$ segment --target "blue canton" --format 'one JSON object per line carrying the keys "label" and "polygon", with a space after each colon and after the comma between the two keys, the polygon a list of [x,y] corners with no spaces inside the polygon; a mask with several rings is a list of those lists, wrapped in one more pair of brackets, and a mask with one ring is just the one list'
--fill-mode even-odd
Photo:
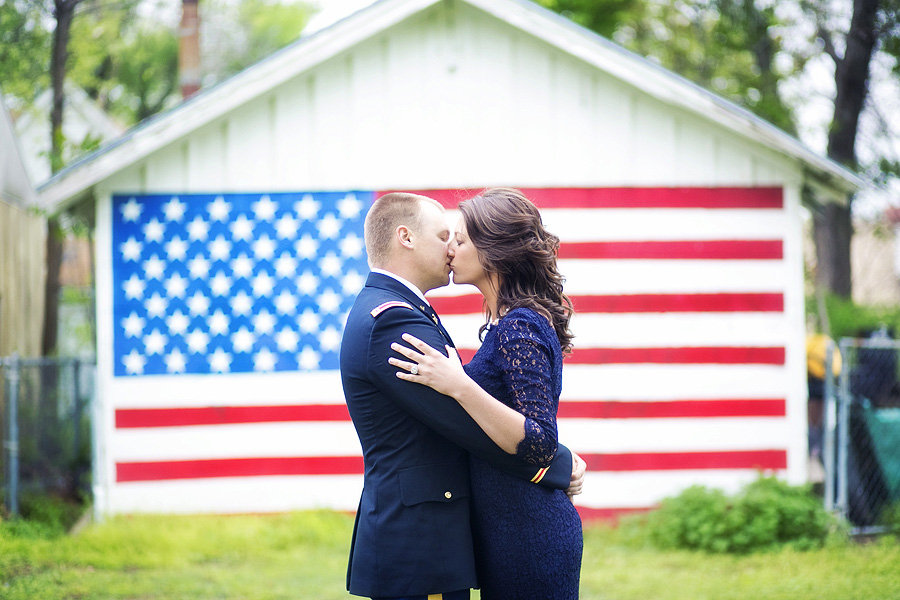
{"label": "blue canton", "polygon": [[313,193],[150,195],[116,195],[112,202],[114,356],[116,376],[250,372],[336,370],[339,366],[339,348],[346,316],[368,273],[363,237],[364,217],[375,196],[372,192],[321,192]]}

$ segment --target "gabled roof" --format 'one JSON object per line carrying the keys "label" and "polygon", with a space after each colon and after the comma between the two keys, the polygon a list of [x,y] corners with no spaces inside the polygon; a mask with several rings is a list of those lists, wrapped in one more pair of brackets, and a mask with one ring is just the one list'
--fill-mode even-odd
{"label": "gabled roof", "polygon": [[[17,116],[14,125],[19,138],[22,157],[33,181],[40,182],[51,176],[49,153],[50,139],[50,115],[52,108],[52,89],[47,89],[39,95],[30,106]],[[86,132],[103,142],[117,138],[125,132],[125,128],[102,109],[96,101],[90,98],[84,89],[68,81],[64,86],[65,96],[64,136],[75,143],[80,143]]]}
{"label": "gabled roof", "polygon": [[[343,51],[444,0],[381,0],[313,35],[305,37],[217,85],[204,90],[173,109],[147,119],[118,139],[65,168],[39,187],[41,205],[51,210],[58,210],[88,192],[92,186],[130,164],[171,143]],[[589,64],[667,104],[700,116],[802,163],[814,180],[841,193],[854,191],[867,185],[847,168],[810,150],[798,140],[744,109],[572,22],[527,0],[454,0],[469,4]]]}
{"label": "gabled roof", "polygon": [[21,206],[32,206],[36,200],[34,189],[26,171],[10,116],[0,95],[0,200]]}

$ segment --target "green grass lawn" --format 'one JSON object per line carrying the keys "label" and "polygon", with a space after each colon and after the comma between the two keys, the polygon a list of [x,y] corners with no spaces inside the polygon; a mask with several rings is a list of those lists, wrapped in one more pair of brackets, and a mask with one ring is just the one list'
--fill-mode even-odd
{"label": "green grass lawn", "polygon": [[[161,600],[196,599],[308,599],[321,600],[353,598],[344,591],[346,559],[353,517],[324,510],[272,516],[190,517],[156,516],[119,517],[86,528],[74,535],[49,535],[0,524],[0,597],[4,600],[105,599]],[[601,600],[726,600],[730,599],[803,600],[900,599],[900,544],[894,537],[861,546],[835,538],[823,549],[806,552],[786,550],[738,556],[655,550],[626,539],[619,531],[599,526],[586,526],[581,598]]]}

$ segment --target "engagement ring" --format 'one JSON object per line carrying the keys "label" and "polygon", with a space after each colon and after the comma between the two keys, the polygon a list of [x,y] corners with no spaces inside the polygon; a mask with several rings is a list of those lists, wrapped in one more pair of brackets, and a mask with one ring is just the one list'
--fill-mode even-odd
{"label": "engagement ring", "polygon": [[413,365],[410,369],[410,373],[413,375],[417,375],[418,373],[418,365]]}

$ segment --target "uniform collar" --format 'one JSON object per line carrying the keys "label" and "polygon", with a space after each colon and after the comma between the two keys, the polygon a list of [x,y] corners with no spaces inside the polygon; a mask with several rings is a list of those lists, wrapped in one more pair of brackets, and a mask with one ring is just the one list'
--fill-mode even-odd
{"label": "uniform collar", "polygon": [[451,346],[454,346],[452,339],[449,334],[443,326],[434,310],[431,306],[416,290],[415,286],[409,284],[390,272],[386,272],[380,269],[372,269],[366,282],[366,287],[371,287],[388,290],[398,294],[412,304],[416,305],[423,314],[434,322]]}
{"label": "uniform collar", "polygon": [[380,274],[394,279],[401,283],[411,291],[428,306],[430,306],[430,304],[419,288],[409,281],[402,277],[396,274],[386,270],[378,268],[371,268],[371,272]]}

